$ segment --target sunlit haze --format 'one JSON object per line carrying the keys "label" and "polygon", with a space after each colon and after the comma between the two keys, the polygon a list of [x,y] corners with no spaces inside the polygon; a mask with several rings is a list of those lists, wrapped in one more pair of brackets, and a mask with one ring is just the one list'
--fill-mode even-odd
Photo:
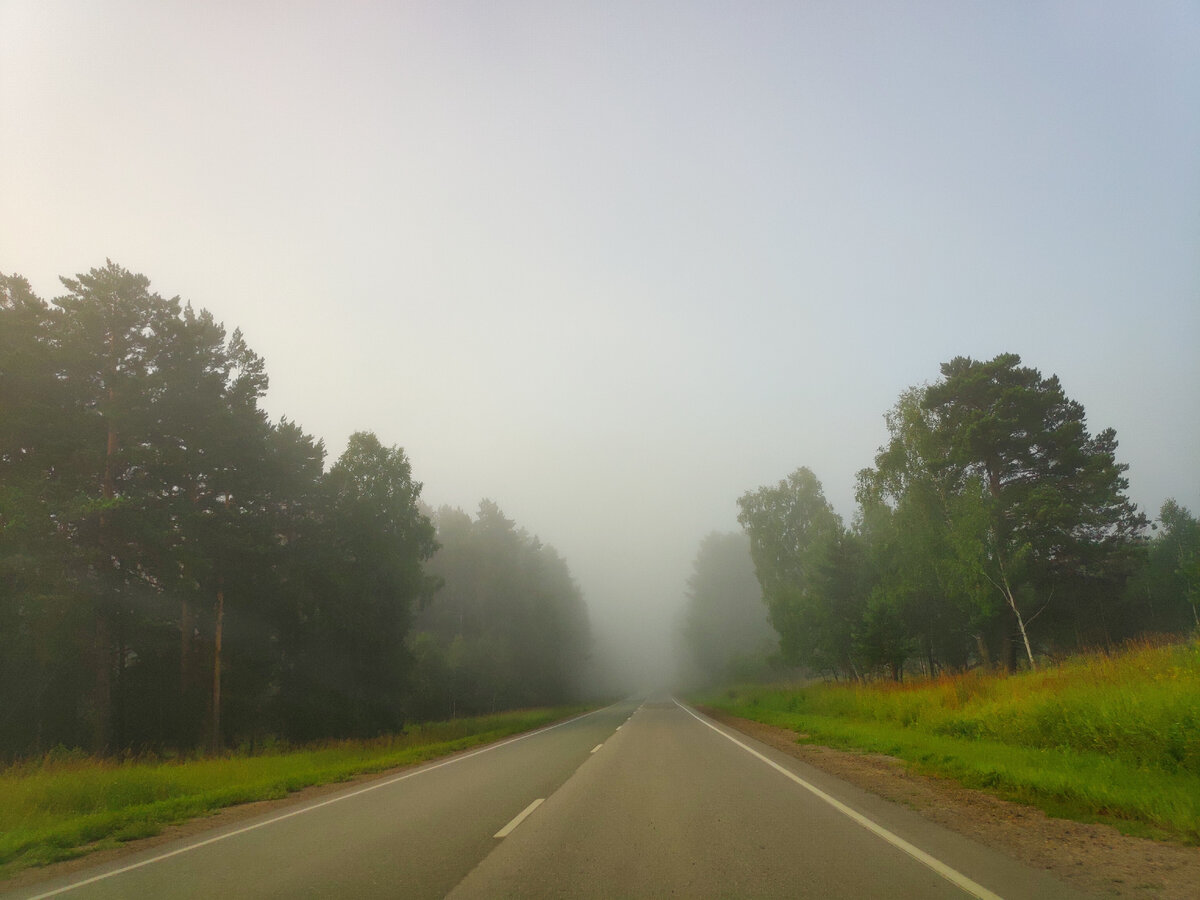
{"label": "sunlit haze", "polygon": [[882,416],[906,387],[935,379],[944,360],[1017,352],[1086,407],[1090,429],[1116,428],[1133,500],[1153,518],[1166,498],[1200,509],[1200,5],[1180,3],[504,3],[4,2],[0,2],[0,271],[24,275],[45,299],[63,293],[58,279],[112,261],[150,278],[153,290],[209,309],[267,360],[267,410],[326,440],[332,461],[357,429],[406,449],[427,503],[474,509],[484,497],[563,554],[584,591],[601,646],[631,678],[669,672],[673,622],[699,542],[708,532],[736,530],[736,497],[808,465],[843,518],[854,516],[853,479],[887,437]]}

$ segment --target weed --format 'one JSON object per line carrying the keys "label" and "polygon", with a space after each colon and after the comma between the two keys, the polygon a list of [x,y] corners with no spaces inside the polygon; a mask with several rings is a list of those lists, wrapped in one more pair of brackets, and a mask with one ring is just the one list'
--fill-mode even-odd
{"label": "weed", "polygon": [[808,741],[896,755],[922,770],[945,775],[1072,818],[1109,821],[1128,831],[1168,836],[1200,844],[1200,640],[1181,644],[1144,642],[1123,650],[1070,658],[1042,671],[1009,676],[972,673],[901,684],[818,684],[806,686],[745,686],[702,701],[732,713],[805,733]]}

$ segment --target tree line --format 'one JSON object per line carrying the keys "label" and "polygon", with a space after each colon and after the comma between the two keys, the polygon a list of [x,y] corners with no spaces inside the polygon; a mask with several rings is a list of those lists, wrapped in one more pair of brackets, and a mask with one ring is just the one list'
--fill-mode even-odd
{"label": "tree line", "polygon": [[713,532],[701,539],[687,584],[686,601],[678,622],[683,653],[679,675],[683,683],[701,685],[724,682],[762,680],[769,672],[774,648],[778,646],[778,637],[769,620],[751,555],[749,538],[746,534]]}
{"label": "tree line", "polygon": [[579,696],[584,663],[589,657],[589,623],[584,599],[561,555],[507,518],[493,501],[483,500],[474,519],[462,510],[444,507],[433,514],[440,546],[428,568],[440,585],[436,600],[417,613],[412,644],[416,665],[415,700],[420,717],[433,720],[494,712],[499,709],[561,704]]}
{"label": "tree line", "polygon": [[328,469],[324,444],[285,418],[273,423],[259,405],[268,385],[264,361],[208,312],[152,292],[148,278],[109,263],[63,281],[66,293],[47,303],[19,276],[0,276],[0,755],[12,758],[63,745],[100,753],[227,746],[280,738],[298,741],[396,732],[415,717],[557,702],[572,696],[588,641],[586,608],[564,561],[485,502],[477,524],[453,510],[430,515],[403,449],[384,446],[371,432],[358,432]]}
{"label": "tree line", "polygon": [[856,480],[857,515],[848,527],[832,509],[815,474],[802,466],[781,482],[744,493],[737,505],[768,616],[778,635],[780,661],[837,677],[861,678],[882,672],[897,680],[913,669],[930,674],[973,667],[1037,668],[1039,660],[1149,634],[1181,634],[1200,627],[1200,528],[1193,514],[1173,501],[1165,502],[1154,530],[1127,497],[1126,465],[1117,461],[1115,431],[1089,432],[1083,406],[1067,396],[1057,376],[1046,377],[1011,353],[984,362],[960,357],[942,365],[939,381],[905,391],[885,418],[890,438]]}

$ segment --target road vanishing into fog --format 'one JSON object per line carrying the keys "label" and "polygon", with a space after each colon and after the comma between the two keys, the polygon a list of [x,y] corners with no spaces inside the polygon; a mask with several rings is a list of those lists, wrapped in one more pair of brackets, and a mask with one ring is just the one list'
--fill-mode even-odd
{"label": "road vanishing into fog", "polygon": [[12,896],[87,898],[374,898],[616,897],[959,898],[965,897],[1062,898],[1080,896],[1053,879],[741,734],[714,723],[668,697],[629,701],[532,733],[366,783],[129,856],[107,865],[31,886]]}

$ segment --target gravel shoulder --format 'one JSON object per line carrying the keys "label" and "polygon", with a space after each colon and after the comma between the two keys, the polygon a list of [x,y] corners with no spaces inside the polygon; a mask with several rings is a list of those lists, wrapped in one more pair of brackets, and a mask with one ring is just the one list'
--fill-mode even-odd
{"label": "gravel shoulder", "polygon": [[1128,836],[1109,826],[1052,818],[1036,808],[1010,802],[981,791],[965,788],[950,780],[914,773],[900,760],[886,756],[845,751],[799,743],[794,731],[732,716],[715,709],[703,708],[704,714],[743,733],[866,790],[912,808],[930,820],[1008,854],[1030,866],[1047,870],[1079,891],[1105,897],[1193,900],[1200,896],[1200,848]]}

